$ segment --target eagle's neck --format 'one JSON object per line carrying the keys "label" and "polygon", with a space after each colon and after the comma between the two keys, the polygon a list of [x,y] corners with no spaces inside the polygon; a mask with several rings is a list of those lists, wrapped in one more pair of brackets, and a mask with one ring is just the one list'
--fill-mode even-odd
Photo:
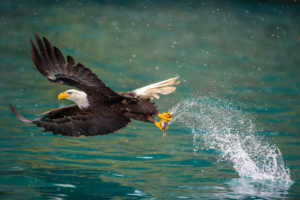
{"label": "eagle's neck", "polygon": [[90,104],[88,100],[87,95],[85,92],[81,91],[80,90],[79,94],[77,94],[73,99],[72,97],[72,101],[73,101],[77,104],[80,109],[86,108],[89,107]]}

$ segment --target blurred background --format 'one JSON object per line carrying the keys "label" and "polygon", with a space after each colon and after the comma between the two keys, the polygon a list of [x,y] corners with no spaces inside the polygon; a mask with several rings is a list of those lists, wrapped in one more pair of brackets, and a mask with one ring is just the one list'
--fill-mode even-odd
{"label": "blurred background", "polygon": [[[0,33],[1,41],[0,68],[0,111],[0,198],[7,199],[162,199],[189,198],[193,199],[250,198],[300,198],[300,77],[300,1],[163,1],[156,0],[102,1],[42,1],[6,0],[0,2]],[[66,56],[71,55],[74,59],[89,68],[110,87],[117,91],[128,91],[180,75],[180,83],[175,92],[156,101],[160,112],[172,111],[183,114],[184,118],[174,120],[167,133],[168,138],[162,138],[162,132],[152,125],[134,121],[127,128],[108,136],[69,138],[43,133],[42,129],[28,126],[17,120],[9,110],[8,103],[12,103],[26,118],[33,119],[35,115],[71,103],[66,100],[57,101],[57,95],[70,87],[51,84],[36,70],[31,59],[29,38],[34,38],[34,33],[44,36]],[[248,140],[238,148],[233,149],[228,159],[228,147],[211,135],[211,130],[231,143]],[[237,161],[235,155],[242,152],[248,156],[245,162]],[[250,163],[259,169],[245,173],[244,167]],[[256,149],[262,150],[260,154],[251,151],[252,146],[259,143]],[[186,102],[193,102],[195,106],[188,107]],[[269,178],[261,179],[259,175],[268,175]],[[236,123],[241,120],[247,122],[242,125]],[[226,125],[227,131],[220,131]],[[183,112],[184,107],[191,110]],[[188,124],[194,118],[194,124]],[[235,139],[230,138],[234,132]],[[209,115],[210,121],[205,121]]]}

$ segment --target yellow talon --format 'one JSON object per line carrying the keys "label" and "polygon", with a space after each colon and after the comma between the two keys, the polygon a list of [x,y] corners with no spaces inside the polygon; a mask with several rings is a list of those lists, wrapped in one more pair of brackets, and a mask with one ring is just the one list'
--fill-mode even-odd
{"label": "yellow talon", "polygon": [[161,121],[157,122],[155,120],[155,124],[161,131],[163,128],[161,125]]}
{"label": "yellow talon", "polygon": [[172,118],[171,118],[173,114],[170,114],[170,112],[166,113],[164,113],[156,115],[159,117],[166,123],[169,121],[172,121]]}
{"label": "yellow talon", "polygon": [[174,115],[172,113],[168,112],[166,113],[158,114],[157,116],[161,118],[162,119],[158,122],[155,122],[155,125],[161,130],[163,130],[163,137],[166,136],[167,136],[166,133],[166,129],[168,129],[168,121],[172,121],[172,118],[170,118]]}

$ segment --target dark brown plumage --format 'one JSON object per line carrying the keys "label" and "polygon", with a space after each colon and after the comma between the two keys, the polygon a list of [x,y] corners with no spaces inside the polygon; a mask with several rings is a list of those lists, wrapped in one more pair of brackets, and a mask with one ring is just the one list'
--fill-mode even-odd
{"label": "dark brown plumage", "polygon": [[39,51],[34,42],[30,38],[31,49],[31,53],[32,59],[36,67],[40,72],[42,74],[47,77],[50,82],[55,83],[67,85],[78,88],[88,94],[98,95],[102,97],[101,98],[106,100],[111,99],[123,99],[123,97],[119,95],[104,84],[90,69],[86,68],[79,62],[75,67],[75,61],[71,56],[67,56],[68,63],[66,63],[64,57],[60,51],[57,47],[53,47],[54,51],[52,50],[52,46],[46,38],[43,38],[44,44],[39,36],[36,33],[35,36],[39,49]]}
{"label": "dark brown plumage", "polygon": [[[46,77],[50,82],[60,84],[68,85],[82,90],[86,94],[87,104],[86,108],[75,104],[74,105],[66,106],[43,113],[41,115],[46,114],[43,117],[32,120],[27,120],[10,104],[11,110],[18,119],[24,122],[36,124],[39,127],[43,127],[45,131],[50,131],[56,134],[60,134],[66,136],[77,137],[81,135],[89,136],[102,135],[107,135],[125,127],[130,123],[132,119],[150,123],[155,123],[154,118],[158,113],[155,105],[150,101],[149,94],[144,91],[143,87],[141,92],[139,91],[125,92],[117,93],[105,85],[90,69],[86,68],[79,62],[76,66],[74,60],[71,56],[67,56],[67,64],[59,48],[53,47],[46,38],[41,39],[36,33],[35,35],[37,46],[30,38],[32,60],[40,73]],[[180,83],[172,81],[172,84],[168,83],[168,88],[163,86],[169,90],[171,85]],[[146,98],[143,97],[144,93],[148,95]],[[164,90],[161,94],[168,94]],[[171,89],[172,92],[176,89]],[[151,88],[157,88],[157,86]]]}

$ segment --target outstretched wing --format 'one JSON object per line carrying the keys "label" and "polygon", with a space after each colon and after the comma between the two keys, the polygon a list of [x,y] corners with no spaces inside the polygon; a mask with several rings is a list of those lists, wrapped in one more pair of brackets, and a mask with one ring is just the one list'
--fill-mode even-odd
{"label": "outstretched wing", "polygon": [[99,115],[95,116],[87,114],[80,110],[76,104],[59,108],[54,110],[49,111],[45,113],[46,115],[40,118],[31,121],[25,118],[10,104],[11,109],[15,116],[20,120],[27,123],[31,123],[35,124],[39,127],[43,127],[45,131],[49,131],[54,133],[52,134],[60,134],[64,136],[77,137],[81,135],[90,136],[103,135],[107,135],[123,128],[127,126],[131,122],[130,118],[126,117],[123,115],[111,114],[103,115]]}
{"label": "outstretched wing", "polygon": [[54,83],[63,84],[71,86],[76,87],[88,94],[98,95],[108,99],[115,98],[124,98],[118,94],[108,87],[89,69],[85,67],[79,63],[75,66],[75,61],[71,56],[67,56],[67,64],[63,55],[57,47],[52,47],[48,40],[44,36],[42,41],[41,39],[36,33],[35,36],[38,47],[35,44],[32,39],[30,39],[31,47],[31,53],[32,59],[36,67],[42,75],[46,76],[49,81]]}

